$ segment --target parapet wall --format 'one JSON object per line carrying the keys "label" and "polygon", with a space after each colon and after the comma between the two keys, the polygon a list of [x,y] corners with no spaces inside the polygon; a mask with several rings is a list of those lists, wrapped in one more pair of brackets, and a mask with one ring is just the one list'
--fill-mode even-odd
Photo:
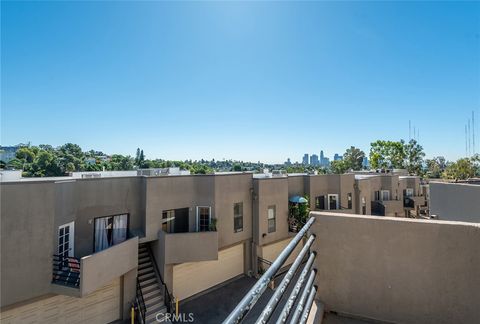
{"label": "parapet wall", "polygon": [[317,253],[315,266],[317,270],[316,283],[318,290],[317,298],[324,303],[327,310],[388,322],[403,323],[475,323],[480,317],[480,224],[456,222],[448,222],[312,212],[316,220],[310,231],[317,236],[313,248]]}

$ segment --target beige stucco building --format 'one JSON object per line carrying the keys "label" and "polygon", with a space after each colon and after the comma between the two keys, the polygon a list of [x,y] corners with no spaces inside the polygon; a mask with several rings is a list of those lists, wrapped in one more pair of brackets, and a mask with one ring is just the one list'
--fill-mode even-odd
{"label": "beige stucco building", "polygon": [[[173,298],[182,301],[239,276],[248,275],[253,276],[266,269],[290,241],[293,235],[289,229],[288,216],[292,197],[307,196],[311,211],[371,214],[380,203],[384,209],[384,215],[407,216],[403,202],[405,190],[412,197],[419,195],[417,178],[388,175],[281,175],[242,173],[222,173],[213,175],[133,176],[82,179],[64,178],[22,180],[1,182],[1,315],[2,323],[28,322],[39,316],[47,316],[50,322],[62,322],[67,314],[79,322],[106,322],[129,318],[131,304],[141,295],[145,303],[144,316],[149,320],[155,319],[156,314],[170,311]],[[301,245],[285,264],[292,262]]]}

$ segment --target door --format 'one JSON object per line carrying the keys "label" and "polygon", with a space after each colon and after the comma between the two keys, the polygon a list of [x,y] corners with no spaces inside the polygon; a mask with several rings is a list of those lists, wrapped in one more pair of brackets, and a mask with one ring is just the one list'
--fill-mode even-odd
{"label": "door", "polygon": [[69,223],[64,225],[59,226],[58,231],[58,239],[57,252],[59,256],[64,257],[74,257],[74,222]]}
{"label": "door", "polygon": [[198,232],[205,231],[209,231],[210,224],[211,220],[211,207],[205,206],[197,206],[196,217],[196,228]]}
{"label": "door", "polygon": [[175,217],[174,224],[174,232],[176,233],[180,233],[189,232],[189,220],[188,222],[189,216],[189,208],[183,208],[181,209],[175,209],[174,216]]}
{"label": "door", "polygon": [[338,194],[329,194],[328,197],[328,204],[329,210],[334,210],[338,209],[339,205]]}

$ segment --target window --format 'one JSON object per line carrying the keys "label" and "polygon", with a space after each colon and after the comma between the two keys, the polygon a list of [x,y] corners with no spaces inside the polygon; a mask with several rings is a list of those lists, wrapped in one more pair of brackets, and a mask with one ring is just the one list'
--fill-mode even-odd
{"label": "window", "polygon": [[348,193],[347,196],[347,207],[348,209],[352,209],[352,193]]}
{"label": "window", "polygon": [[116,244],[119,244],[127,239],[128,221],[128,214],[123,214],[114,216],[100,217],[95,219],[94,230],[95,234],[94,241],[94,251],[97,252],[105,249]]}
{"label": "window", "polygon": [[414,191],[413,188],[407,188],[405,194],[406,197],[412,197],[414,195]]}
{"label": "window", "polygon": [[390,191],[386,190],[382,190],[381,193],[381,195],[382,201],[386,201],[390,200]]}
{"label": "window", "polygon": [[209,231],[210,223],[210,207],[197,207],[197,223],[198,225],[197,230],[201,232],[204,231]]}
{"label": "window", "polygon": [[339,205],[338,194],[329,194],[328,197],[328,209],[330,210],[334,210],[338,209]]}
{"label": "window", "polygon": [[268,208],[268,212],[267,216],[268,220],[268,233],[271,233],[276,231],[276,207],[274,206],[269,206]]}
{"label": "window", "polygon": [[162,230],[168,233],[174,233],[175,217],[175,210],[166,210],[162,212]]}
{"label": "window", "polygon": [[315,208],[319,210],[324,210],[325,208],[325,196],[319,196],[315,198]]}
{"label": "window", "polygon": [[380,191],[375,191],[374,194],[374,199],[375,201],[380,200]]}
{"label": "window", "polygon": [[366,198],[364,197],[363,196],[361,200],[362,202],[362,214],[365,215],[366,215]]}
{"label": "window", "polygon": [[243,202],[239,202],[241,203],[235,203],[234,206],[234,231],[235,233],[243,231]]}

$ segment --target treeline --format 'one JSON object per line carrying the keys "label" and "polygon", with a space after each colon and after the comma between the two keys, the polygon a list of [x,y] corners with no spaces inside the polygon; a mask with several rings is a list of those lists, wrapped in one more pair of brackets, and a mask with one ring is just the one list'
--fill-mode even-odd
{"label": "treeline", "polygon": [[[23,176],[28,177],[63,176],[75,171],[109,171],[132,170],[140,168],[157,168],[178,167],[184,170],[188,170],[193,174],[210,174],[216,171],[245,171],[262,172],[263,168],[274,169],[282,169],[289,173],[319,172],[319,174],[330,173],[342,174],[351,170],[362,170],[364,167],[363,163],[366,153],[352,145],[344,152],[342,160],[332,161],[328,168],[301,164],[283,165],[227,160],[218,161],[214,160],[194,160],[176,161],[157,159],[147,159],[143,151],[139,147],[134,157],[127,155],[114,154],[109,156],[100,151],[91,150],[84,152],[78,144],[68,143],[62,146],[40,145],[36,146],[26,145],[19,148],[16,153],[16,157],[6,164],[0,160],[0,168],[23,170]],[[478,154],[472,157],[460,159],[454,162],[447,161],[441,156],[430,159],[424,159],[425,155],[423,147],[414,140],[406,141],[387,141],[379,140],[372,143],[369,154],[370,169],[406,169],[410,174],[431,178],[442,178],[454,180],[460,180],[480,176],[480,158]]]}

